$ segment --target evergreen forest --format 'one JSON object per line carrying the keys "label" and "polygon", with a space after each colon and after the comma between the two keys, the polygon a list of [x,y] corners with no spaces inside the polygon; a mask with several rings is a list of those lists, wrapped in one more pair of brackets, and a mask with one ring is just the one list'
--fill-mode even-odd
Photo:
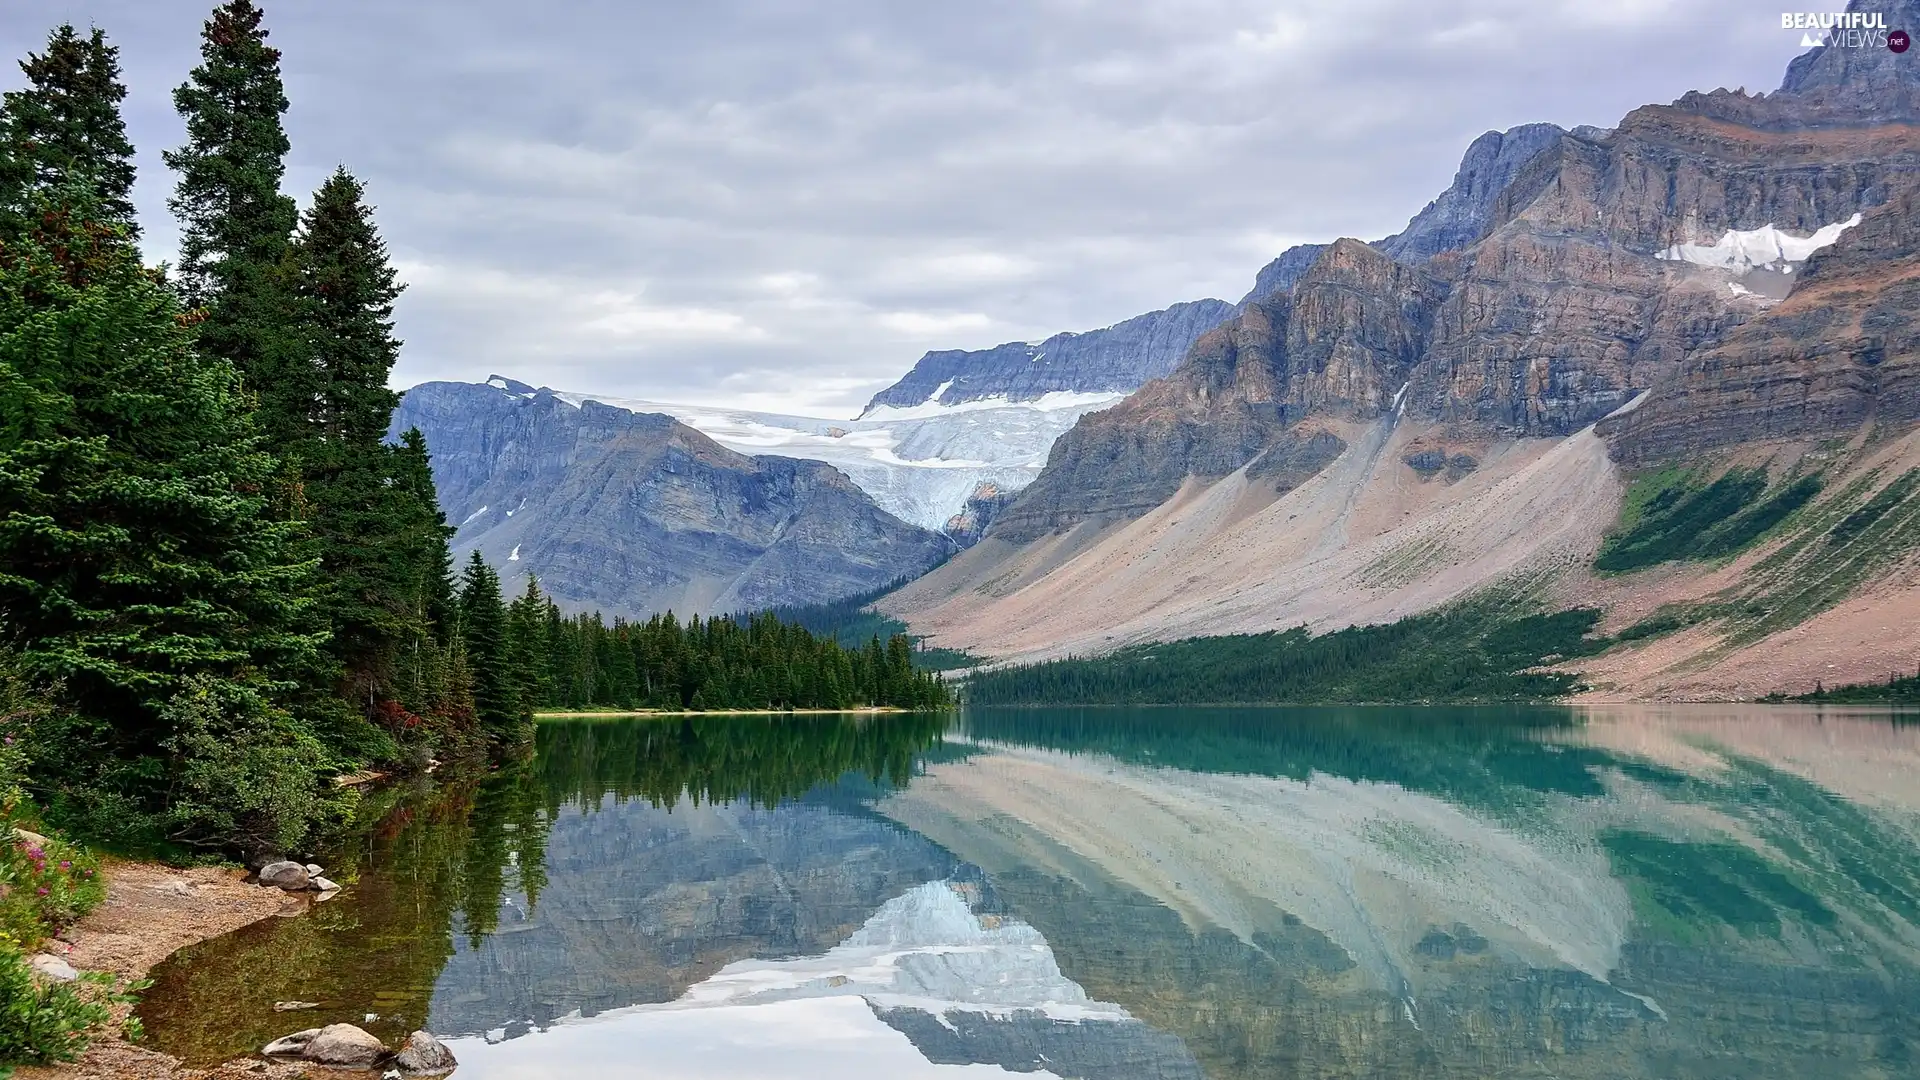
{"label": "evergreen forest", "polygon": [[62,25],[20,63],[25,85],[0,99],[0,670],[7,686],[8,814],[131,850],[206,854],[301,850],[346,822],[356,795],[336,777],[421,769],[436,761],[524,753],[539,708],[794,708],[943,704],[943,685],[912,670],[904,637],[842,646],[769,616],[635,623],[565,615],[534,584],[509,602],[496,571],[476,557],[456,572],[421,433],[390,438],[399,282],[366,187],[343,165],[302,203],[283,190],[290,145],[282,57],[254,0],[225,0],[202,26],[198,63],[172,93],[186,140],[165,152],[180,239],[176,266],[143,262],[119,51],[102,30]]}

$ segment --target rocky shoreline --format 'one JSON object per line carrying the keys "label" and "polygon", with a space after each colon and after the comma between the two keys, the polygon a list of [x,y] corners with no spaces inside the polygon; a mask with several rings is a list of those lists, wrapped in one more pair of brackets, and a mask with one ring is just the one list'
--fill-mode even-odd
{"label": "rocky shoreline", "polygon": [[[138,979],[177,950],[268,918],[301,916],[333,891],[297,891],[259,885],[243,869],[212,867],[177,869],[151,863],[118,861],[103,868],[109,886],[105,902],[47,947],[76,970],[105,972],[129,980]],[[341,1076],[338,1068],[317,1067],[315,1062],[244,1057],[210,1068],[190,1068],[168,1055],[125,1041],[118,1026],[132,1007],[116,1006],[114,1024],[100,1032],[80,1060],[66,1065],[18,1067],[17,1080],[274,1080],[291,1080],[312,1075]]]}
{"label": "rocky shoreline", "polygon": [[[108,881],[107,900],[49,946],[65,945],[62,957],[77,970],[107,972],[126,979],[137,979],[177,950],[270,917],[301,915],[312,902],[290,893],[250,883],[243,869],[211,867],[178,869],[142,862],[113,862],[103,868]],[[307,1066],[242,1059],[210,1069],[190,1069],[170,1056],[125,1041],[116,1025],[100,1034],[77,1062],[56,1066],[21,1066],[16,1073],[18,1080],[211,1080],[241,1076],[274,1080],[307,1076]],[[118,1006],[115,1020],[123,1019],[131,1007]]]}

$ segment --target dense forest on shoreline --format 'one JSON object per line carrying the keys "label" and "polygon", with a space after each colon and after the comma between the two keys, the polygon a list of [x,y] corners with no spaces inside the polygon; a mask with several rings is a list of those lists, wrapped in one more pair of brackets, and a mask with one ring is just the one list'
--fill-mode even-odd
{"label": "dense forest on shoreline", "polygon": [[906,638],[870,636],[853,648],[769,616],[638,622],[565,615],[533,583],[509,604],[494,570],[475,556],[457,576],[421,433],[386,438],[399,397],[387,384],[401,347],[392,320],[399,283],[363,184],[343,165],[301,207],[281,189],[290,149],[280,55],[253,0],[225,0],[202,26],[199,63],[172,93],[187,141],[162,155],[176,180],[168,205],[180,229],[178,265],[146,266],[140,251],[119,52],[102,30],[61,25],[19,65],[26,84],[0,98],[0,740],[0,990],[28,995],[25,1015],[0,1017],[0,1062],[69,1060],[104,1013],[101,1002],[54,985],[35,989],[22,956],[101,899],[94,863],[62,835],[178,859],[306,851],[348,822],[359,793],[334,779],[365,769],[404,773],[441,761],[523,758],[532,744],[535,709],[587,705],[723,708],[944,707],[945,685],[912,669]]}

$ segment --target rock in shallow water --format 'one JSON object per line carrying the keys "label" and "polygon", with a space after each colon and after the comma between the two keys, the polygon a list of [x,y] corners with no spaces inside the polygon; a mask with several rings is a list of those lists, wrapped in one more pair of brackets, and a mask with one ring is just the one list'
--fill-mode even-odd
{"label": "rock in shallow water", "polygon": [[319,1064],[356,1067],[370,1067],[388,1055],[388,1049],[378,1038],[358,1027],[348,1024],[333,1024],[321,1029],[306,1044],[301,1054],[305,1059]]}
{"label": "rock in shallow water", "polygon": [[281,861],[268,864],[259,870],[259,881],[261,885],[280,888],[287,891],[300,891],[309,888],[309,874],[303,865],[289,861]]}
{"label": "rock in shallow water", "polygon": [[313,1028],[299,1031],[271,1042],[262,1049],[262,1054],[271,1057],[301,1056],[314,1037],[318,1036],[322,1029]]}
{"label": "rock in shallow water", "polygon": [[396,1056],[394,1064],[405,1073],[415,1075],[438,1075],[450,1072],[456,1067],[457,1063],[451,1051],[434,1037],[423,1031],[415,1030]]}

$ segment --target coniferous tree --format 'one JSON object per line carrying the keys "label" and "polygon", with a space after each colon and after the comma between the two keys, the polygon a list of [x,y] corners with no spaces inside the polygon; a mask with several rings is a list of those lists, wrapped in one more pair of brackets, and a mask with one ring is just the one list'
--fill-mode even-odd
{"label": "coniferous tree", "polygon": [[[46,774],[88,791],[75,799],[109,827],[164,826],[187,838],[223,828],[282,843],[305,832],[318,801],[275,798],[313,789],[321,753],[302,723],[280,706],[308,669],[321,637],[309,620],[312,566],[297,555],[288,526],[264,515],[260,492],[276,466],[251,422],[229,366],[198,354],[176,303],[117,230],[103,226],[90,189],[70,185],[58,203],[42,198],[32,232],[0,241],[0,620],[35,673],[60,682],[82,725],[61,746],[43,748]],[[180,805],[189,798],[231,801],[223,807]],[[196,781],[230,770],[225,786]],[[217,770],[203,760],[214,750],[224,757]]]}
{"label": "coniferous tree", "polygon": [[117,50],[96,27],[84,38],[69,23],[51,32],[45,52],[19,62],[29,84],[26,89],[7,92],[0,101],[0,234],[18,236],[36,197],[46,197],[71,186],[87,187],[92,193],[91,214],[102,223],[118,228],[129,240],[139,235],[131,194],[135,173],[132,148],[119,107],[128,92],[120,78]]}
{"label": "coniferous tree", "polygon": [[181,224],[179,280],[188,302],[206,313],[197,338],[201,350],[232,363],[259,404],[261,427],[275,443],[302,439],[318,400],[317,371],[299,331],[300,318],[290,287],[290,245],[297,218],[295,202],[280,190],[289,143],[281,122],[288,105],[280,74],[280,53],[268,45],[260,9],[250,0],[229,0],[215,9],[202,30],[201,63],[174,93],[175,107],[187,124],[188,143],[163,157],[180,178],[169,204]]}
{"label": "coniferous tree", "polygon": [[507,615],[497,574],[475,550],[464,569],[459,600],[460,633],[473,675],[473,693],[478,722],[496,741],[510,738],[519,731],[520,707],[508,650]]}
{"label": "coniferous tree", "polygon": [[423,440],[413,431],[396,449],[383,441],[399,397],[387,384],[400,347],[392,332],[393,305],[400,289],[358,182],[341,168],[319,189],[294,246],[294,288],[316,372],[317,397],[304,421],[286,433],[289,451],[299,465],[302,497],[312,548],[321,557],[326,584],[325,613],[333,631],[332,653],[341,666],[346,696],[369,707],[390,694],[402,650],[429,631],[418,620],[431,615],[417,603],[424,563],[445,561],[446,532],[431,486]]}
{"label": "coniferous tree", "polygon": [[522,725],[531,723],[533,710],[546,701],[548,684],[542,662],[548,651],[545,640],[547,600],[540,592],[536,578],[529,574],[526,589],[509,605],[506,622],[507,664],[516,704],[515,719]]}

